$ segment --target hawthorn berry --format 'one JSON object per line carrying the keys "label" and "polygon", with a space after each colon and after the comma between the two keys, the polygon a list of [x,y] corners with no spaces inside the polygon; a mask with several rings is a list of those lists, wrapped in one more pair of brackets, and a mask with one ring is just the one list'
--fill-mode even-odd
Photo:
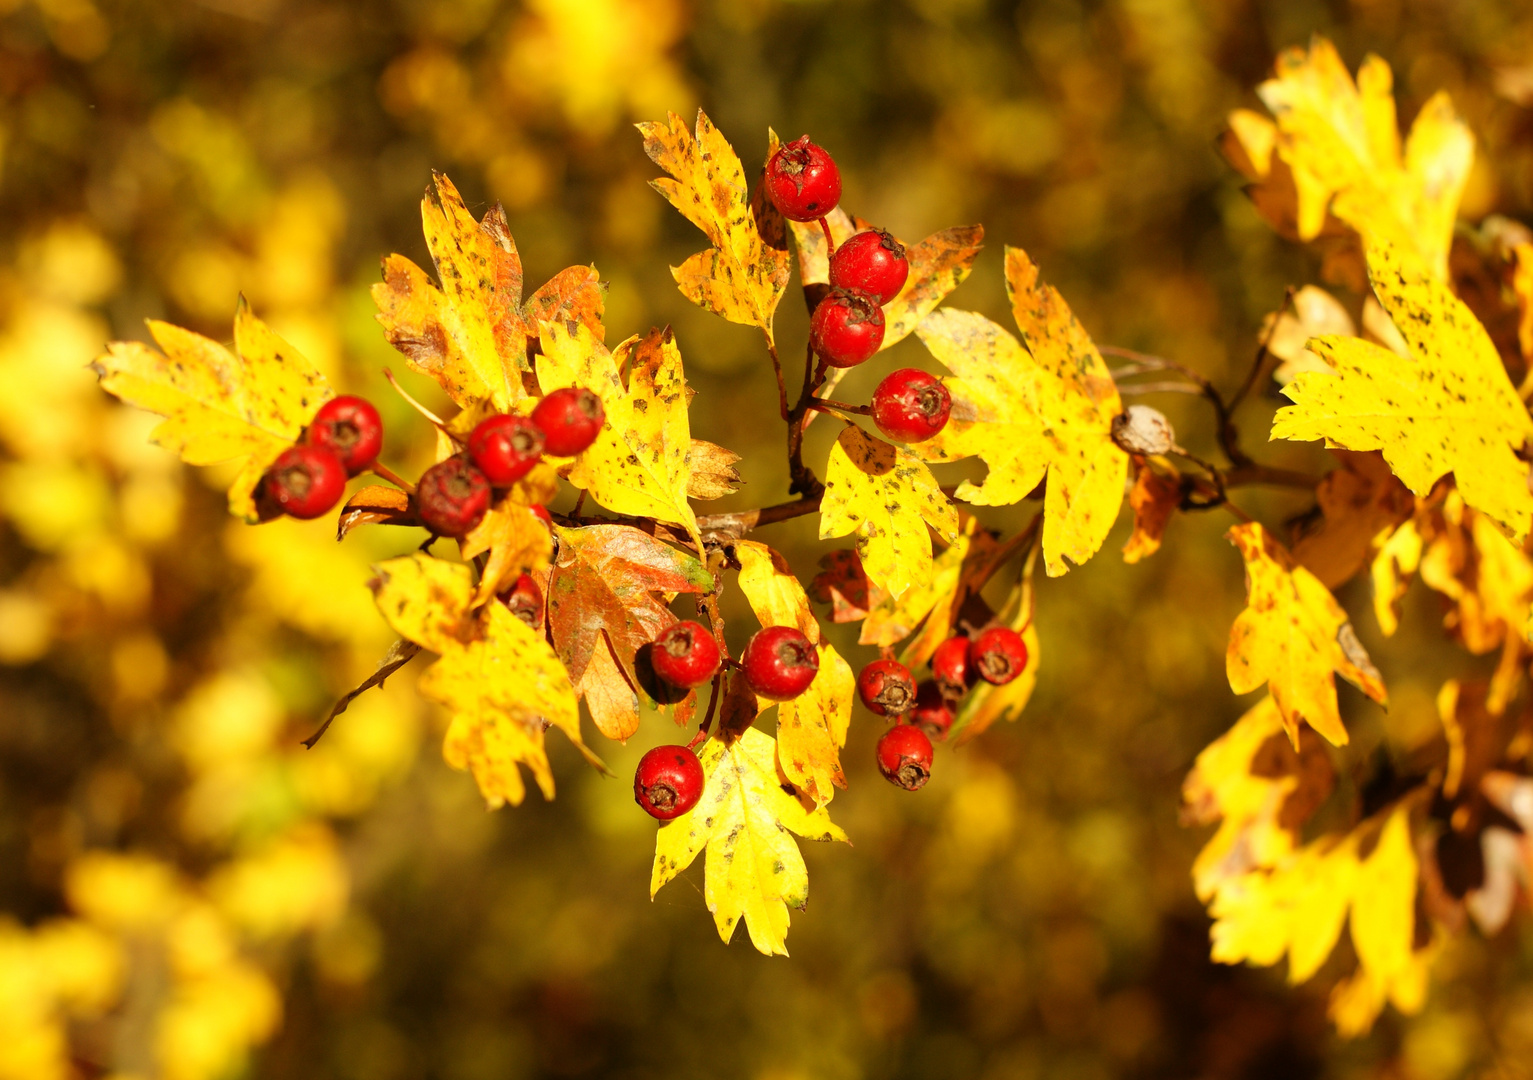
{"label": "hawthorn berry", "polygon": [[901,291],[907,279],[909,267],[904,246],[888,232],[877,228],[854,235],[840,245],[831,256],[829,263],[829,283],[834,287],[862,291],[872,295],[879,305],[887,304]]}
{"label": "hawthorn berry", "polygon": [[710,680],[718,670],[721,660],[720,651],[715,639],[708,629],[695,621],[684,621],[672,624],[654,640],[651,662],[656,674],[667,683],[680,688],[691,688],[699,686]]}
{"label": "hawthorn berry", "polygon": [[308,444],[296,444],[279,455],[265,475],[264,484],[267,495],[289,516],[300,519],[313,519],[326,513],[338,502],[344,490],[347,478],[346,470],[340,459],[328,449]]}
{"label": "hawthorn berry", "polygon": [[957,698],[968,689],[971,673],[969,661],[969,639],[961,634],[945,639],[934,651],[930,663],[936,686],[945,694]]}
{"label": "hawthorn berry", "polygon": [[706,777],[700,761],[692,750],[679,744],[654,747],[642,757],[635,772],[634,787],[635,799],[645,812],[658,820],[669,820],[687,812],[698,803],[706,783]]}
{"label": "hawthorn berry", "polygon": [[490,484],[481,471],[459,454],[430,467],[421,477],[417,489],[417,501],[420,519],[436,535],[459,538],[471,531],[483,518],[489,507],[491,499]]}
{"label": "hawthorn berry", "polygon": [[899,715],[909,710],[915,701],[915,684],[909,668],[895,660],[881,659],[870,663],[863,668],[857,679],[858,696],[866,708],[878,716]]}
{"label": "hawthorn berry", "polygon": [[990,683],[1000,685],[1008,683],[1022,673],[1028,662],[1028,650],[1020,634],[1007,627],[991,627],[973,638],[969,647],[969,663],[976,673]]}
{"label": "hawthorn berry", "polygon": [[929,778],[933,756],[932,741],[922,729],[911,724],[894,724],[879,740],[876,747],[876,760],[880,771],[885,778],[903,789],[913,791],[922,788]]}
{"label": "hawthorn berry", "polygon": [[544,432],[528,418],[515,414],[496,414],[485,419],[475,426],[467,441],[467,452],[473,463],[494,487],[508,487],[527,474],[540,459],[544,448]]}
{"label": "hawthorn berry", "polygon": [[510,588],[498,594],[497,598],[516,616],[534,630],[539,630],[543,627],[545,607],[543,591],[529,574],[522,573]]}
{"label": "hawthorn berry", "polygon": [[875,389],[872,400],[872,416],[877,427],[887,437],[898,442],[921,442],[934,437],[947,425],[951,412],[951,395],[946,385],[933,375],[917,369],[898,369],[884,378]]}
{"label": "hawthorn berry", "polygon": [[838,204],[841,193],[841,180],[838,168],[828,152],[810,140],[807,134],[780,147],[766,165],[765,184],[768,195],[784,217],[801,222],[813,221],[829,213]]}
{"label": "hawthorn berry", "polygon": [[818,652],[801,631],[794,627],[770,626],[758,631],[747,644],[740,661],[749,687],[757,696],[776,701],[787,701],[797,697],[813,682],[819,667]]}
{"label": "hawthorn berry", "polygon": [[381,417],[373,405],[361,397],[346,395],[331,399],[321,406],[308,426],[305,440],[310,444],[328,450],[338,458],[349,476],[354,476],[368,468],[376,459],[382,447],[383,431]]}
{"label": "hawthorn berry", "polygon": [[578,454],[590,446],[602,429],[605,419],[604,411],[600,398],[590,390],[580,387],[567,387],[548,393],[531,412],[531,421],[543,432],[545,452],[551,455],[565,457]]}
{"label": "hawthorn berry", "polygon": [[529,506],[530,511],[546,526],[551,528],[553,524],[551,516],[545,505],[539,504],[533,504]]}
{"label": "hawthorn berry", "polygon": [[816,308],[811,319],[810,339],[812,348],[830,366],[844,368],[856,366],[877,353],[884,337],[885,322],[882,310],[871,295],[854,290],[832,289]]}
{"label": "hawthorn berry", "polygon": [[920,728],[932,738],[938,740],[945,739],[955,720],[955,714],[950,701],[936,682],[928,680],[921,683],[917,689],[916,704],[908,722]]}

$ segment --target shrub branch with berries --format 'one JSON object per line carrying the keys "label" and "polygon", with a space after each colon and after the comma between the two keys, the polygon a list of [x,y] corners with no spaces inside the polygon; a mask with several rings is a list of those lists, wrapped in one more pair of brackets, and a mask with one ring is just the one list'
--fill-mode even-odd
{"label": "shrub branch with berries", "polygon": [[[1258,484],[1314,489],[1316,478],[1255,462],[1231,419],[1272,360],[1293,291],[1268,327],[1248,377],[1232,395],[1173,360],[1097,346],[1022,249],[1005,248],[1002,269],[1017,331],[941,303],[974,266],[983,230],[951,227],[911,245],[841,209],[841,177],[831,156],[807,137],[770,145],[757,184],[707,116],[639,125],[647,153],[666,175],[653,184],[709,241],[671,273],[694,303],[761,332],[776,381],[790,483],[782,501],[745,511],[699,515],[693,504],[733,491],[735,454],[691,437],[681,351],[669,328],[606,345],[602,289],[592,267],[568,268],[524,299],[521,263],[499,206],[476,221],[443,175],[421,205],[435,276],[392,254],[374,291],[384,332],[413,369],[437,381],[457,411],[446,419],[418,410],[438,434],[439,460],[412,482],[387,469],[379,413],[364,400],[334,396],[320,374],[240,303],[232,350],[162,322],[149,324],[157,346],[115,342],[96,364],[106,390],[165,417],[153,437],[195,464],[245,457],[229,495],[231,511],[249,521],[325,515],[340,504],[349,477],[376,474],[339,509],[338,536],[365,525],[423,526],[431,535],[422,549],[379,564],[373,586],[380,612],[401,638],[374,674],[330,714],[425,650],[436,655],[419,687],[447,711],[446,760],[472,773],[492,807],[524,798],[523,769],[552,798],[544,732],[555,726],[601,769],[582,737],[580,704],[603,737],[624,740],[654,711],[692,732],[643,756],[633,780],[636,801],[659,825],[652,894],[706,852],[704,897],[726,942],[742,919],[758,950],[783,954],[790,910],[807,902],[807,873],[795,839],[845,840],[829,816],[855,700],[881,725],[875,764],[890,783],[914,792],[939,769],[933,743],[966,741],[1025,708],[1039,675],[1034,568],[1055,578],[1098,554],[1127,497],[1134,519],[1125,560],[1152,556],[1176,514],[1226,509],[1240,521],[1227,535],[1245,562],[1250,602],[1232,629],[1226,664],[1232,689],[1270,694],[1201,756],[1185,790],[1192,819],[1223,822],[1193,872],[1215,916],[1215,958],[1270,963],[1291,954],[1298,980],[1330,954],[1350,904],[1358,966],[1332,1000],[1342,1030],[1363,1030],[1386,1002],[1418,1008],[1434,931],[1465,898],[1434,886],[1417,853],[1493,818],[1533,831],[1527,747],[1506,736],[1466,766],[1461,746],[1354,827],[1303,845],[1297,831],[1335,785],[1319,738],[1338,749],[1349,741],[1334,687],[1337,673],[1381,703],[1385,684],[1330,590],[1372,562],[1382,623],[1417,565],[1454,577],[1433,544],[1532,572],[1527,452],[1533,424],[1484,328],[1445,284],[1445,240],[1473,146],[1446,102],[1423,111],[1422,155],[1327,172],[1325,153],[1366,140],[1305,141],[1355,105],[1358,91],[1326,42],[1287,57],[1263,92],[1279,120],[1237,113],[1225,151],[1264,193],[1257,206],[1310,239],[1329,221],[1354,240],[1395,351],[1351,336],[1310,341],[1311,368],[1289,383],[1273,437],[1323,441],[1348,457],[1318,488],[1318,530],[1291,550],[1232,501],[1237,488]],[[1529,586],[1501,604],[1500,636],[1482,627],[1489,605],[1461,607],[1456,626],[1480,625],[1475,651],[1505,650],[1489,691],[1451,695],[1499,718],[1518,689],[1528,654]],[[1124,396],[1191,392],[1211,406],[1219,464],[1184,450],[1163,415]],[[756,532],[804,515],[818,515],[820,539],[849,538],[807,583]],[[888,370],[867,404],[838,398],[840,379],[914,333],[945,372]],[[780,350],[773,325],[795,260],[811,318],[800,378]],[[760,626],[732,657],[719,611],[727,590],[739,590]],[[836,623],[859,623],[860,671],[825,638],[810,598]],[[1284,915],[1323,878],[1332,916],[1316,924]],[[803,434],[816,421],[841,425],[827,461],[806,461]],[[1037,506],[998,531],[960,507]],[[933,468],[975,457],[984,477],[945,487]],[[546,509],[567,485],[582,493],[569,514]],[[1315,94],[1339,96],[1347,108],[1316,112]],[[1456,596],[1487,587],[1467,569]],[[1418,925],[1417,883],[1432,912]],[[775,737],[755,725],[775,708]]]}

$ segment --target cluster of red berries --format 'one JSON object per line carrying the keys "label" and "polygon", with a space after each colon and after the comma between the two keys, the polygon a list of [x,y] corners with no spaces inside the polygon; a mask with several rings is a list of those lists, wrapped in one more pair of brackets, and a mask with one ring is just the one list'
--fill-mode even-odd
{"label": "cluster of red berries", "polygon": [[348,479],[370,468],[382,448],[383,428],[377,408],[361,397],[343,396],[331,399],[319,408],[300,441],[280,454],[262,479],[265,495],[283,514],[300,519],[312,519],[327,513],[340,499]]}
{"label": "cluster of red berries", "polygon": [[462,538],[479,524],[492,503],[492,489],[510,487],[527,474],[545,455],[568,457],[582,452],[593,443],[605,423],[605,414],[599,397],[586,388],[570,387],[549,392],[528,415],[498,414],[481,421],[470,434],[464,451],[432,466],[419,479],[417,494],[418,512],[423,523],[437,535]]}
{"label": "cluster of red berries", "polygon": [[896,717],[896,722],[877,743],[876,757],[879,770],[890,782],[908,790],[917,790],[929,780],[933,754],[932,738],[945,739],[955,719],[954,705],[979,679],[998,686],[1009,683],[1024,671],[1028,657],[1026,646],[1018,632],[1006,627],[990,627],[972,638],[958,634],[939,644],[930,661],[932,678],[916,685],[908,667],[892,659],[877,660],[864,667],[857,679],[858,694],[864,705],[876,715]]}
{"label": "cluster of red berries", "polygon": [[[811,317],[810,346],[826,365],[845,369],[862,363],[880,351],[886,329],[883,308],[903,289],[910,271],[905,249],[890,233],[876,228],[856,233],[829,254],[829,292],[817,305]],[[768,163],[764,180],[768,196],[785,217],[799,222],[822,221],[837,205],[841,192],[840,172],[830,155],[806,136],[781,146]],[[931,374],[915,369],[901,369],[884,378],[873,394],[872,417],[884,436],[902,442],[921,442],[936,436],[947,423],[952,406],[948,389]]]}
{"label": "cluster of red berries", "polygon": [[[769,626],[757,632],[747,644],[738,663],[749,689],[758,697],[779,702],[795,699],[811,685],[819,671],[819,654],[812,642],[797,627]],[[654,748],[641,759],[635,775],[634,787],[636,802],[656,819],[668,820],[690,810],[701,796],[704,784],[703,770],[692,750],[686,746],[671,745]],[[706,627],[694,621],[681,621],[664,630],[652,645],[651,666],[659,678],[680,689],[692,689],[710,681],[724,662],[718,642]]]}

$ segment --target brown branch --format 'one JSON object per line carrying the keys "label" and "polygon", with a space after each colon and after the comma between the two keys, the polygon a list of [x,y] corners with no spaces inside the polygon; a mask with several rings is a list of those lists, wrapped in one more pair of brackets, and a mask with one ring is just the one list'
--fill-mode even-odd
{"label": "brown branch", "polygon": [[788,421],[789,413],[786,389],[782,366],[773,336],[769,330],[764,330],[767,348],[772,363],[778,391],[780,416],[784,421]]}

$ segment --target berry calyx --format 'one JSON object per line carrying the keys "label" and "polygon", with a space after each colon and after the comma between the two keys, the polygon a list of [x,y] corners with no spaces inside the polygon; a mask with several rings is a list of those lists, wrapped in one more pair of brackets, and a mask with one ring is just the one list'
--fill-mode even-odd
{"label": "berry calyx", "polygon": [[870,663],[863,668],[857,679],[857,688],[860,699],[865,707],[878,716],[899,715],[909,710],[914,705],[916,693],[914,680],[908,668],[895,660],[882,659]]}
{"label": "berry calyx", "polygon": [[305,438],[309,444],[328,450],[338,458],[349,476],[354,476],[368,468],[376,459],[382,447],[383,429],[380,415],[373,405],[361,397],[346,395],[331,399],[319,408],[308,427]]}
{"label": "berry calyx", "polygon": [[930,739],[920,728],[910,724],[895,724],[879,740],[876,747],[876,761],[881,774],[892,783],[906,790],[913,791],[922,788],[929,778],[933,756],[933,747]]}
{"label": "berry calyx", "polygon": [[931,668],[936,685],[944,694],[955,698],[963,695],[969,686],[971,672],[968,655],[970,642],[967,637],[959,635],[947,639],[938,645],[931,658]]}
{"label": "berry calyx", "polygon": [[829,213],[838,204],[841,193],[841,180],[838,168],[831,156],[821,147],[811,141],[807,135],[781,146],[767,163],[764,180],[768,196],[784,217],[801,222],[813,221]]}
{"label": "berry calyx", "polygon": [[810,338],[811,346],[824,362],[833,367],[844,368],[856,366],[876,354],[884,338],[885,324],[883,312],[873,297],[866,293],[843,289],[832,289],[817,306],[811,319]]}
{"label": "berry calyx", "polygon": [[580,453],[592,443],[600,432],[605,420],[604,411],[600,398],[590,390],[580,387],[568,387],[551,392],[540,401],[531,414],[531,420],[543,432],[545,452],[554,456],[567,457]]}
{"label": "berry calyx", "polygon": [[654,748],[642,757],[635,772],[634,789],[636,802],[651,816],[660,820],[670,820],[692,809],[700,799],[706,784],[706,776],[699,760],[693,751],[684,746],[668,745]]}
{"label": "berry calyx", "polygon": [[955,719],[955,715],[948,699],[939,685],[933,681],[923,681],[917,689],[916,705],[908,722],[922,729],[932,738],[939,740],[945,739]]}
{"label": "berry calyx", "polygon": [[429,468],[419,479],[416,495],[420,519],[434,534],[456,538],[464,536],[480,522],[489,508],[491,497],[490,484],[483,474],[462,456],[453,456]]}
{"label": "berry calyx", "polygon": [[307,444],[299,444],[289,448],[279,455],[265,475],[264,482],[266,494],[289,516],[300,519],[313,519],[326,513],[338,502],[344,490],[347,478],[346,470],[339,458],[327,449]]}
{"label": "berry calyx", "polygon": [[907,280],[909,267],[904,246],[888,232],[877,228],[855,234],[840,245],[831,256],[829,264],[829,282],[833,287],[863,291],[873,296],[879,305],[887,304],[899,293]]}
{"label": "berry calyx", "polygon": [[710,680],[718,670],[721,660],[720,651],[715,639],[708,629],[695,621],[684,621],[672,624],[654,640],[651,662],[656,674],[667,683],[680,688],[691,688],[699,686]]}
{"label": "berry calyx", "polygon": [[534,630],[541,630],[544,620],[545,607],[543,591],[529,574],[522,573],[509,589],[497,594],[497,598],[517,617]]}
{"label": "berry calyx", "polygon": [[508,487],[527,474],[542,456],[545,441],[543,431],[528,418],[514,414],[497,414],[487,418],[475,426],[467,442],[467,454],[493,487]]}
{"label": "berry calyx", "polygon": [[887,437],[898,442],[921,442],[934,437],[946,426],[951,414],[951,396],[947,387],[936,377],[926,372],[910,368],[898,370],[885,377],[875,389],[872,400],[872,416],[877,427]]}
{"label": "berry calyx", "polygon": [[1007,627],[993,627],[984,631],[972,639],[969,650],[969,663],[976,673],[990,683],[1000,685],[1008,683],[1021,674],[1026,667],[1028,659],[1028,650],[1020,634]]}
{"label": "berry calyx", "polygon": [[740,661],[749,687],[757,696],[776,701],[785,701],[795,699],[813,682],[819,667],[818,652],[803,633],[795,627],[771,626],[758,631],[747,644]]}

